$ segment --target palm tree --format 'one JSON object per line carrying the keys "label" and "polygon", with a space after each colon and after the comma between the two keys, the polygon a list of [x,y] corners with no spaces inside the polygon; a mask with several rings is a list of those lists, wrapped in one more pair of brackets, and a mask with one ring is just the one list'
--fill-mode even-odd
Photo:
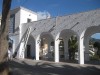
{"label": "palm tree", "polygon": [[0,75],[8,75],[9,69],[8,68],[7,57],[8,55],[7,56],[8,52],[8,30],[9,24],[8,26],[9,22],[9,19],[10,15],[9,14],[10,12],[11,0],[3,0],[2,9],[2,17],[0,31]]}
{"label": "palm tree", "polygon": [[71,36],[71,37],[68,42],[69,50],[68,49],[69,53],[69,60],[75,60],[75,52],[76,52],[78,47],[77,42],[77,37],[75,36]]}

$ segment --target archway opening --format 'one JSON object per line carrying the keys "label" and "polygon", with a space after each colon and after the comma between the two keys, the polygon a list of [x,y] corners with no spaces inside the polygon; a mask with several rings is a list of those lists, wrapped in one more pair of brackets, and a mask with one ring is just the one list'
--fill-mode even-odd
{"label": "archway opening", "polygon": [[[89,60],[92,62],[96,61],[95,62],[97,63],[100,59],[100,33],[94,33],[96,34],[92,34],[90,37],[89,42]],[[98,64],[100,64],[99,62]]]}
{"label": "archway opening", "polygon": [[34,40],[33,36],[30,35],[26,46],[25,54],[25,58],[30,59],[35,59],[35,38]]}
{"label": "archway opening", "polygon": [[54,42],[53,38],[51,34],[47,33],[45,33],[45,32],[40,35],[41,42],[40,47],[39,56],[40,60],[46,60],[50,61],[54,60]]}
{"label": "archway opening", "polygon": [[59,40],[59,57],[60,61],[63,61],[65,56],[64,55],[64,41],[61,37]]}
{"label": "archway opening", "polygon": [[77,62],[78,60],[78,43],[77,36],[75,35],[73,35],[69,38],[68,43],[68,49],[69,61]]}
{"label": "archway opening", "polygon": [[[94,26],[87,28],[86,32],[85,30],[84,39],[84,59],[85,63],[90,64],[100,64],[100,63],[98,63],[99,58],[100,59],[98,54],[97,56],[97,50],[98,52],[99,54],[99,49],[98,51],[100,44],[99,46],[100,42],[99,44],[100,40],[99,42],[100,38],[100,37],[97,38],[99,39],[94,38],[97,36],[100,36],[100,31],[100,27]],[[99,32],[99,35],[96,34],[98,34]],[[97,45],[98,45],[98,46],[97,47]]]}
{"label": "archway opening", "polygon": [[78,40],[77,36],[78,37],[76,33],[74,31],[67,29],[62,31],[61,32],[59,42],[59,57],[60,61],[71,62],[73,63],[74,61],[76,63],[78,60],[78,42],[77,38]]}

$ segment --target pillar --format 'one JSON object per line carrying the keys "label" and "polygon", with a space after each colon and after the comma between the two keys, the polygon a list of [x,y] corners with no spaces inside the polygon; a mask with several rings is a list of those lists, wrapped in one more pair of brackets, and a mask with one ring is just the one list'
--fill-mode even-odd
{"label": "pillar", "polygon": [[64,52],[65,60],[67,60],[69,56],[68,55],[68,39],[66,38],[64,38]]}
{"label": "pillar", "polygon": [[24,59],[25,57],[25,51],[24,46],[24,42],[22,41],[20,45],[20,48],[18,54],[18,58]]}
{"label": "pillar", "polygon": [[55,62],[59,62],[59,39],[55,39]]}
{"label": "pillar", "polygon": [[35,47],[36,45],[35,49],[36,47],[35,51],[36,50],[35,52],[36,56],[35,54],[36,60],[39,60],[39,56],[40,44],[41,40],[40,42],[40,37],[38,36],[35,41]]}
{"label": "pillar", "polygon": [[85,49],[84,56],[85,54],[84,59],[85,61],[89,61],[90,60],[89,55],[89,40],[88,37],[85,41]]}
{"label": "pillar", "polygon": [[79,47],[78,51],[79,57],[79,62],[78,60],[79,64],[84,64],[84,44],[83,40],[84,42],[84,37],[80,36],[79,39]]}
{"label": "pillar", "polygon": [[15,49],[15,40],[13,40],[12,52],[14,55]]}

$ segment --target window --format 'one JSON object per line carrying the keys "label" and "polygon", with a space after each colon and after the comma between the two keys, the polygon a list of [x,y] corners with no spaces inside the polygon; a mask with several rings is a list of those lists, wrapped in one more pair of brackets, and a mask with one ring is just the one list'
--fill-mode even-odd
{"label": "window", "polygon": [[52,41],[51,44],[51,46],[54,46],[54,41]]}
{"label": "window", "polygon": [[14,33],[15,25],[15,15],[14,14],[10,16],[10,22],[9,29],[9,33]]}
{"label": "window", "polygon": [[27,23],[32,21],[31,20],[31,19],[28,18],[27,21]]}

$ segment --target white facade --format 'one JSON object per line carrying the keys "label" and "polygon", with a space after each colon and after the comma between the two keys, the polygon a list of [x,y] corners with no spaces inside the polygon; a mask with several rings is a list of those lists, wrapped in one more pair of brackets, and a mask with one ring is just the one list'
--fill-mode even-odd
{"label": "white facade", "polygon": [[[37,13],[36,13],[32,11],[22,7],[19,7],[12,10],[11,11],[10,13],[11,15],[14,15],[14,20],[12,22],[14,22],[13,25],[11,26],[11,31],[13,28],[14,32],[11,32],[9,34],[10,39],[13,40],[13,53],[15,53],[15,51],[17,52],[18,51],[19,52],[19,49],[20,49],[20,41],[22,36],[21,34],[21,30],[20,30],[21,29],[21,26],[23,23],[32,22],[32,21],[37,21]],[[12,24],[12,23],[9,23]],[[13,26],[13,27],[12,26]]]}
{"label": "white facade", "polygon": [[[66,61],[68,58],[68,40],[72,35],[76,35],[78,40],[78,63],[80,64],[84,64],[84,62],[89,60],[89,55],[88,50],[89,52],[89,46],[88,41],[89,43],[89,37],[93,34],[98,32],[99,34],[100,30],[100,10],[94,10],[86,12],[75,14],[65,16],[61,16],[54,18],[47,19],[43,20],[36,21],[37,19],[37,15],[33,13],[32,13],[29,11],[31,10],[27,11],[28,9],[23,8],[21,7],[17,12],[15,15],[15,30],[16,28],[16,31],[18,26],[18,31],[17,31],[12,35],[15,37],[14,40],[14,45],[15,45],[13,49],[14,50],[17,52],[17,57],[23,59],[26,57],[36,58],[34,59],[39,60],[41,59],[41,53],[44,53],[47,60],[51,59],[50,58],[50,56],[51,56],[55,57],[52,59],[56,62],[59,62],[60,60],[61,51],[59,51],[59,48],[60,38],[62,38],[64,43],[64,57]],[[44,45],[42,43],[44,38],[46,41],[44,40],[46,44],[45,47],[46,45],[48,51],[47,54],[45,54],[43,49],[45,49],[46,48],[40,48]],[[27,18],[32,19],[32,22],[27,23]],[[51,42],[53,42],[53,47],[52,47]],[[55,49],[53,50],[49,50],[52,48],[51,47]],[[27,50],[27,54],[26,52]],[[32,56],[29,56],[30,55]]]}

